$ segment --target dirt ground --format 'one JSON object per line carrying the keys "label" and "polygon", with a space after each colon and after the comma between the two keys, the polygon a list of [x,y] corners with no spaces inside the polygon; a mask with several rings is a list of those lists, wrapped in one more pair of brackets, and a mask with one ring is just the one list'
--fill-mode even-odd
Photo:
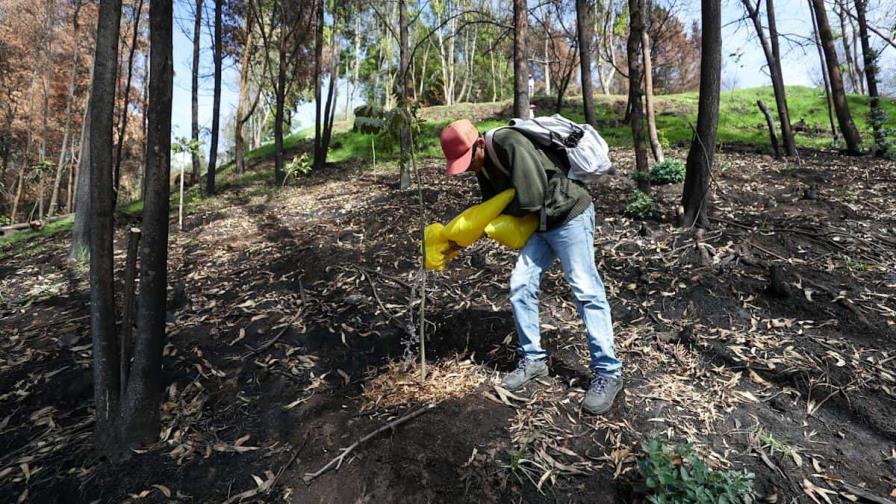
{"label": "dirt ground", "polygon": [[[420,383],[412,332],[419,303],[417,191],[398,191],[395,171],[341,163],[277,191],[256,178],[202,204],[171,237],[168,342],[165,348],[162,439],[119,464],[104,463],[92,453],[92,395],[87,283],[84,267],[66,261],[68,239],[40,238],[0,251],[0,493],[9,502],[454,502],[633,502],[640,442],[654,432],[675,443],[690,442],[712,467],[751,470],[757,497],[767,502],[817,502],[896,497],[896,165],[878,160],[804,151],[801,166],[745,151],[720,152],[713,184],[712,228],[699,240],[674,224],[681,185],[656,187],[660,218],[642,223],[621,215],[632,189],[630,153],[613,154],[620,174],[594,189],[598,220],[596,253],[613,311],[617,350],[624,362],[625,391],[611,412],[598,418],[581,414],[579,405],[587,385],[585,335],[558,266],[544,277],[541,308],[544,338],[551,355],[551,376],[510,397],[493,387],[500,373],[513,368],[514,329],[506,292],[515,253],[484,238],[462,253],[445,272],[429,274],[426,281],[426,354],[430,380]],[[474,180],[442,178],[437,160],[423,160],[421,171],[429,220],[445,221],[477,199]],[[357,447],[339,466],[306,483],[303,477],[318,470],[363,436],[430,403],[436,406]],[[781,272],[783,288],[769,289],[771,268]],[[119,264],[123,263],[124,233],[118,233]]]}

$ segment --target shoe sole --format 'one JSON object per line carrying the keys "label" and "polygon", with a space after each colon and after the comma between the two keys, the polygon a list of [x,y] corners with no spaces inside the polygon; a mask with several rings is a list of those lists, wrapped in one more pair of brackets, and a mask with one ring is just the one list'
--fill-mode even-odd
{"label": "shoe sole", "polygon": [[583,405],[582,407],[583,411],[593,415],[600,415],[605,413],[611,410],[615,403],[616,399],[623,390],[625,388],[620,388],[614,395],[608,406],[606,408],[599,410],[593,410]]}
{"label": "shoe sole", "polygon": [[503,383],[501,385],[503,388],[511,392],[515,392],[521,389],[528,383],[538,378],[549,377],[549,372],[546,368],[543,373],[540,373],[530,378],[522,383],[518,386],[514,388],[507,386]]}

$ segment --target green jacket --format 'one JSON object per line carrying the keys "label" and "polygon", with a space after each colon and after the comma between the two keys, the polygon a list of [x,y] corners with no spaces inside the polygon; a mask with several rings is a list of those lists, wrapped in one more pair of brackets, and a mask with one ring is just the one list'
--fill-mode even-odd
{"label": "green jacket", "polygon": [[493,142],[495,153],[502,165],[510,170],[509,175],[493,162],[487,152],[483,169],[477,175],[483,201],[511,187],[516,189],[516,196],[503,213],[520,217],[536,212],[541,215],[544,226],[540,231],[550,230],[568,222],[586,210],[592,203],[592,197],[584,186],[566,177],[568,162],[561,153],[552,150],[539,148],[521,133],[509,128],[504,128],[494,133]]}

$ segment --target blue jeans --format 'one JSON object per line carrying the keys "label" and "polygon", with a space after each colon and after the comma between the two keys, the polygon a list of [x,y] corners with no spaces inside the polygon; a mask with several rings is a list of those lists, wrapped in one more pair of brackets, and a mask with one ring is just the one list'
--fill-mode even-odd
{"label": "blue jeans", "polygon": [[591,370],[602,375],[619,377],[622,364],[614,354],[612,320],[604,286],[596,267],[594,257],[595,212],[592,204],[586,211],[560,227],[544,232],[533,234],[521,251],[510,280],[510,297],[519,343],[519,355],[531,359],[544,359],[547,355],[541,345],[539,317],[539,294],[542,275],[558,258],[563,269],[565,278],[572,289],[578,311],[584,323],[588,337]]}

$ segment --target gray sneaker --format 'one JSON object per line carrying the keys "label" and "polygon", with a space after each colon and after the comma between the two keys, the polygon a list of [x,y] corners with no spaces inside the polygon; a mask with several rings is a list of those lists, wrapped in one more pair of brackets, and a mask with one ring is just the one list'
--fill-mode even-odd
{"label": "gray sneaker", "polygon": [[536,378],[548,376],[548,368],[545,359],[535,360],[524,358],[520,358],[517,364],[516,370],[505,375],[502,380],[501,386],[509,391],[515,391],[519,389],[528,382]]}
{"label": "gray sneaker", "polygon": [[592,378],[591,384],[583,402],[583,409],[587,412],[593,414],[602,414],[606,412],[611,408],[616,397],[623,386],[623,382],[621,378],[609,377],[597,374]]}

